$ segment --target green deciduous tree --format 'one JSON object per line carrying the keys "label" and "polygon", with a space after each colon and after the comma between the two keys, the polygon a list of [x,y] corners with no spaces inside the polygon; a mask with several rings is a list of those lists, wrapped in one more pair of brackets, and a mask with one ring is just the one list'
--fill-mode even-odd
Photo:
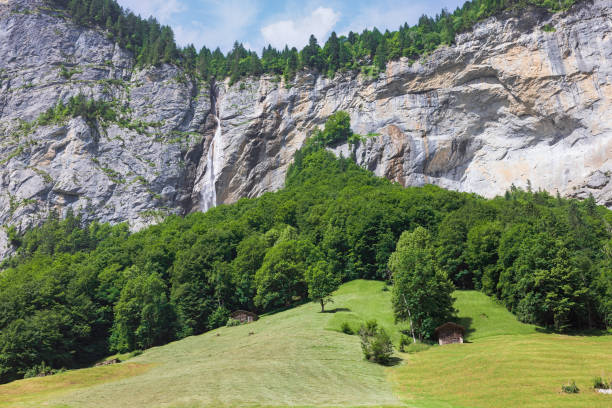
{"label": "green deciduous tree", "polygon": [[264,309],[270,309],[290,305],[294,300],[303,299],[307,296],[307,286],[304,281],[304,274],[309,265],[313,246],[308,241],[286,240],[276,244],[267,252],[261,267],[256,273],[255,278],[257,293],[254,299],[256,305]]}
{"label": "green deciduous tree", "polygon": [[396,250],[390,257],[389,264],[393,280],[392,301],[395,315],[397,320],[409,322],[414,337],[418,337],[421,341],[432,337],[435,328],[450,319],[454,311],[452,305],[454,300],[451,295],[453,290],[453,285],[435,264],[430,235],[428,231],[422,227],[418,227],[412,232],[404,232],[399,239]]}
{"label": "green deciduous tree", "polygon": [[324,305],[332,301],[331,294],[336,290],[340,283],[339,276],[334,273],[325,261],[319,261],[307,268],[305,275],[305,280],[308,286],[308,296],[315,302],[320,303],[321,307],[321,312],[324,312]]}
{"label": "green deciduous tree", "polygon": [[350,126],[350,117],[348,113],[344,111],[338,111],[327,118],[323,133],[327,145],[340,141],[346,141],[352,134]]}
{"label": "green deciduous tree", "polygon": [[496,284],[499,278],[498,257],[499,240],[502,233],[502,228],[500,224],[496,222],[490,222],[472,228],[467,235],[467,240],[465,252],[466,260],[474,282],[477,289],[483,289],[484,292],[490,295],[496,293]]}
{"label": "green deciduous tree", "polygon": [[174,338],[175,322],[174,310],[169,302],[164,281],[156,274],[147,275],[134,266],[127,272],[130,276],[122,290],[120,298],[115,307],[115,313],[114,324],[110,338],[111,348],[118,352],[124,352],[138,348],[143,349],[166,343]]}

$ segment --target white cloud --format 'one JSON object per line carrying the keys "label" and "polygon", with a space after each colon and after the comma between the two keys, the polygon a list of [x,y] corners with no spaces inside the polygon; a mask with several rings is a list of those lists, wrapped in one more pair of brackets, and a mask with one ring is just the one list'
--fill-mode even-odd
{"label": "white cloud", "polygon": [[183,2],[179,0],[120,0],[119,2],[124,8],[128,8],[135,13],[140,15],[145,18],[153,16],[163,23],[167,23],[171,19],[173,15],[177,14],[186,10],[187,8]]}
{"label": "white cloud", "polygon": [[372,29],[376,27],[384,32],[385,29],[396,30],[406,22],[411,25],[416,23],[420,16],[430,11],[425,3],[417,2],[412,2],[411,4],[399,3],[391,1],[385,5],[373,6],[361,8],[351,19],[350,23],[339,32],[345,35],[350,31],[361,33],[365,28]]}
{"label": "white cloud", "polygon": [[443,3],[451,8],[464,0],[377,0],[377,2],[336,0],[286,0],[282,2],[267,0],[118,0],[123,7],[128,8],[146,18],[151,15],[155,16],[161,23],[171,25],[175,33],[177,43],[182,46],[192,43],[199,49],[203,44],[212,49],[218,46],[225,52],[231,49],[235,40],[243,41],[245,46],[257,51],[268,44],[280,49],[287,45],[301,48],[307,44],[310,34],[314,34],[322,46],[333,29],[339,34],[347,34],[350,30],[360,32],[365,28],[396,29],[406,21],[413,25],[421,14],[439,12]]}
{"label": "white cloud", "polygon": [[205,45],[212,49],[218,46],[224,51],[231,49],[234,41],[245,36],[249,25],[253,24],[258,13],[258,2],[239,0],[119,0],[120,4],[145,18],[153,15],[163,24],[171,25],[173,29],[177,43],[182,46],[194,44],[198,49]]}
{"label": "white cloud", "polygon": [[206,12],[206,16],[202,18],[202,21],[192,21],[187,24],[177,24],[173,25],[177,43],[183,46],[192,43],[198,48],[205,45],[214,50],[218,45],[223,51],[227,51],[232,48],[234,41],[245,36],[247,29],[254,21],[258,13],[258,8],[256,2],[250,2],[246,3],[239,0],[225,0],[223,1],[208,1],[202,2]]}
{"label": "white cloud", "polygon": [[265,26],[261,29],[261,33],[266,43],[271,45],[276,48],[283,48],[286,43],[290,47],[294,47],[301,48],[307,44],[310,34],[314,34],[321,44],[324,42],[340,18],[340,14],[332,9],[325,7],[318,7],[309,15],[294,19],[290,19],[278,21]]}
{"label": "white cloud", "polygon": [[190,26],[178,25],[173,25],[173,30],[175,35],[175,39],[177,43],[181,46],[185,46],[189,44],[193,44],[199,49],[204,43],[202,33],[205,29],[201,23],[197,22],[192,22]]}

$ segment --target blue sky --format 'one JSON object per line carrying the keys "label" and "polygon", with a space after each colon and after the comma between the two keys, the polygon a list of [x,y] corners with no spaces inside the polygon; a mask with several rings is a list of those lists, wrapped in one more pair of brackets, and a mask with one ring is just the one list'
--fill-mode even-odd
{"label": "blue sky", "polygon": [[240,41],[248,48],[258,51],[269,43],[278,48],[282,47],[286,44],[300,48],[306,44],[310,33],[315,34],[320,43],[324,42],[333,30],[342,35],[352,31],[360,32],[365,28],[377,27],[382,31],[386,29],[394,30],[404,23],[414,24],[423,13],[433,16],[445,7],[451,12],[466,0],[381,0],[375,1],[369,0],[326,0],[281,1],[275,0],[117,0],[121,5],[145,17],[153,15],[162,23],[170,25],[174,30],[177,42],[181,45],[192,43],[198,48],[205,45],[212,49],[218,46],[224,51],[230,49],[234,41]]}

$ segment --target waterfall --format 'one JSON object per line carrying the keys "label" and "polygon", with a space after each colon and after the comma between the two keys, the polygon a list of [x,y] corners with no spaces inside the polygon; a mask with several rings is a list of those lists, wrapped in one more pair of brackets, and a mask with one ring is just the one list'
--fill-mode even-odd
{"label": "waterfall", "polygon": [[215,172],[220,170],[222,165],[222,156],[223,148],[221,145],[222,130],[221,129],[221,121],[218,113],[216,117],[217,127],[213,139],[208,147],[206,170],[204,178],[205,182],[201,191],[201,211],[205,212],[209,209],[217,205],[216,184],[218,174]]}

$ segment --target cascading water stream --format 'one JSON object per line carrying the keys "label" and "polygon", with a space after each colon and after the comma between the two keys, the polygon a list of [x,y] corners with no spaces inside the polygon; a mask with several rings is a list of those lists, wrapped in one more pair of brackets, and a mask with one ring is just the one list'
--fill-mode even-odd
{"label": "cascading water stream", "polygon": [[205,212],[209,209],[217,205],[216,186],[217,176],[216,171],[220,170],[222,157],[221,156],[222,151],[221,140],[222,135],[221,126],[221,121],[218,113],[216,117],[217,125],[215,133],[208,150],[207,155],[206,173],[204,177],[205,183],[201,191],[201,196],[202,200],[201,211]]}

